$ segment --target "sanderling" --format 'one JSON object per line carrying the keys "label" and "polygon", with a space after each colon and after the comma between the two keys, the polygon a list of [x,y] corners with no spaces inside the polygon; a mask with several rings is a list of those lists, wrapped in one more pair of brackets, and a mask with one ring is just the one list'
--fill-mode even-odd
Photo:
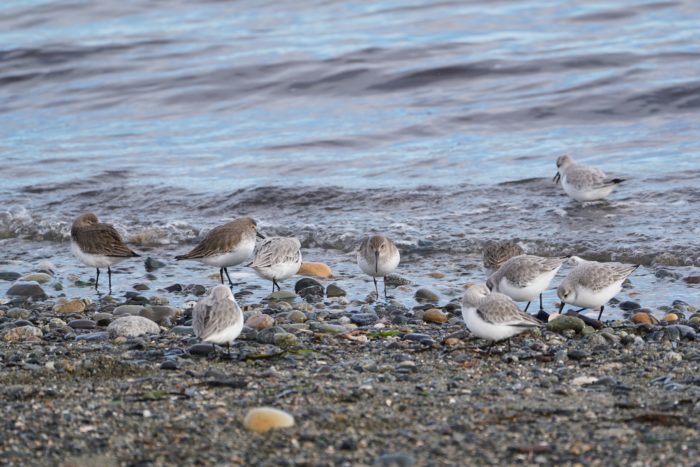
{"label": "sanderling", "polygon": [[251,218],[245,217],[237,219],[216,227],[210,231],[200,243],[187,254],[176,256],[176,260],[196,260],[208,265],[214,266],[219,268],[221,283],[224,284],[224,272],[231,287],[234,285],[230,278],[227,268],[243,263],[252,255],[256,242],[256,236],[266,238],[258,232],[255,220]]}
{"label": "sanderling", "polygon": [[254,261],[248,265],[253,268],[259,276],[265,279],[271,280],[273,284],[272,290],[274,293],[276,285],[278,290],[282,290],[276,280],[282,280],[290,277],[298,272],[302,262],[301,245],[298,239],[291,237],[269,237],[258,245],[255,251],[255,256]]}
{"label": "sanderling", "polygon": [[625,180],[618,178],[608,178],[603,171],[594,167],[575,163],[575,159],[565,154],[557,159],[557,173],[552,180],[557,183],[561,182],[564,191],[571,197],[580,202],[599,200],[606,198],[613,190],[618,185]]}
{"label": "sanderling", "polygon": [[483,250],[483,264],[487,274],[490,275],[494,272],[505,262],[511,258],[517,256],[524,254],[523,249],[517,243],[507,240],[488,243]]}
{"label": "sanderling", "polygon": [[210,291],[209,295],[200,300],[195,306],[192,313],[192,323],[194,334],[204,341],[214,344],[225,344],[229,349],[231,344],[240,334],[244,324],[244,316],[230,289],[224,285],[217,285]]}
{"label": "sanderling", "polygon": [[560,314],[566,303],[576,306],[582,307],[579,312],[585,309],[595,309],[600,307],[598,321],[602,316],[605,304],[621,291],[622,285],[626,278],[640,266],[638,265],[612,265],[591,261],[587,261],[577,257],[571,257],[576,265],[558,287],[557,293],[562,302],[559,309]]}
{"label": "sanderling", "polygon": [[385,299],[387,299],[386,282],[385,276],[394,271],[400,262],[400,255],[399,251],[393,242],[389,239],[381,235],[374,235],[365,238],[361,243],[357,252],[357,263],[361,270],[372,277],[375,285],[375,291],[378,298],[378,292],[377,277],[384,277],[384,289]]}
{"label": "sanderling", "polygon": [[100,268],[108,268],[109,289],[111,294],[111,267],[127,258],[140,256],[129,248],[123,241],[116,229],[111,224],[100,223],[96,215],[92,213],[86,213],[77,217],[71,227],[71,251],[81,262],[96,269],[95,290],[98,287]]}
{"label": "sanderling", "polygon": [[566,259],[567,258],[549,258],[530,255],[519,255],[508,260],[494,273],[488,279],[486,285],[492,292],[499,292],[507,295],[515,301],[528,301],[524,311],[528,310],[530,304],[539,294],[540,304],[540,311],[544,311],[542,300],[542,293],[546,290]]}
{"label": "sanderling", "polygon": [[493,343],[504,339],[508,339],[529,329],[542,326],[542,323],[532,316],[521,311],[511,298],[501,293],[491,293],[483,283],[475,285],[468,285],[463,297],[462,308],[462,315],[467,327],[472,334],[480,338],[489,340]]}

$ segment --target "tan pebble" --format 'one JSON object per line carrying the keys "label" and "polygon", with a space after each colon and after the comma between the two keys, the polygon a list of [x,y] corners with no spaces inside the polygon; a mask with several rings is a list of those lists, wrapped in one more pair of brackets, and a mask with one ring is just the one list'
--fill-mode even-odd
{"label": "tan pebble", "polygon": [[559,317],[560,316],[562,316],[558,313],[551,313],[548,317],[547,321],[550,322]]}
{"label": "tan pebble", "polygon": [[668,314],[662,318],[662,321],[675,321],[679,320],[679,316],[674,313],[670,313]]}
{"label": "tan pebble", "polygon": [[38,328],[33,326],[25,325],[27,326],[22,326],[5,330],[3,331],[2,336],[2,340],[6,342],[33,341],[35,337],[39,338],[43,335],[42,331]]}
{"label": "tan pebble", "polygon": [[85,301],[77,298],[68,300],[64,299],[60,299],[53,308],[53,311],[57,313],[80,313],[84,311],[86,307]]}
{"label": "tan pebble", "polygon": [[117,336],[113,341],[113,343],[118,344],[122,344],[126,342],[127,340],[128,339],[124,336]]}
{"label": "tan pebble", "polygon": [[457,346],[460,342],[459,338],[451,337],[449,338],[447,338],[444,342],[444,344],[450,347],[452,347]]}
{"label": "tan pebble", "polygon": [[267,407],[258,407],[250,410],[245,417],[243,424],[246,429],[260,433],[266,432],[272,429],[290,427],[294,425],[294,418],[288,413],[278,409]]}
{"label": "tan pebble", "polygon": [[245,323],[245,325],[251,328],[258,330],[262,330],[270,328],[274,325],[274,320],[271,316],[264,314],[258,314],[250,317]]}
{"label": "tan pebble", "polygon": [[631,321],[636,324],[657,324],[658,320],[650,314],[642,312],[632,314]]}
{"label": "tan pebble", "polygon": [[435,308],[432,308],[425,311],[423,315],[423,320],[427,322],[442,323],[446,322],[448,320],[448,316],[440,310]]}
{"label": "tan pebble", "polygon": [[332,271],[330,267],[323,263],[313,262],[303,262],[297,274],[300,275],[316,277],[323,278],[328,278],[332,277]]}
{"label": "tan pebble", "polygon": [[432,272],[428,274],[429,277],[437,279],[441,279],[445,277],[445,274],[440,272],[439,272],[435,271],[437,272]]}

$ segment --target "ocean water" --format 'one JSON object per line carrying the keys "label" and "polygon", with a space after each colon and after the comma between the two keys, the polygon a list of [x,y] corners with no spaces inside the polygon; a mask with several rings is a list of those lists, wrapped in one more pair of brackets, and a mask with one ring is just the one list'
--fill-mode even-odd
{"label": "ocean water", "polygon": [[[115,291],[122,293],[138,282],[151,282],[151,294],[173,282],[211,284],[210,270],[193,263],[175,263],[171,257],[185,251],[210,228],[243,214],[257,218],[265,234],[297,235],[302,241],[306,258],[330,263],[351,298],[363,298],[372,287],[355,267],[353,249],[366,232],[383,232],[397,240],[404,257],[398,272],[440,292],[444,302],[459,297],[462,283],[483,279],[479,264],[481,248],[489,240],[515,238],[534,254],[576,254],[592,259],[643,264],[622,298],[631,298],[653,308],[680,298],[698,304],[698,288],[658,271],[662,267],[677,277],[697,274],[700,258],[700,27],[700,4],[692,1],[483,1],[271,2],[249,1],[169,1],[93,2],[13,0],[0,3],[0,269],[28,273],[42,260],[52,261],[69,297],[92,293],[66,283],[67,274],[94,275],[69,255],[69,226],[76,215],[89,210],[116,226],[138,251],[169,263],[150,277],[140,261],[124,262],[115,275]],[[565,153],[628,180],[604,203],[583,206],[570,200],[551,181],[557,156]],[[254,300],[264,296],[269,285],[239,267],[235,276],[255,288]],[[396,290],[397,298],[411,305],[411,290]],[[442,281],[426,276],[435,270],[448,274]],[[0,296],[11,285],[0,281]]]}

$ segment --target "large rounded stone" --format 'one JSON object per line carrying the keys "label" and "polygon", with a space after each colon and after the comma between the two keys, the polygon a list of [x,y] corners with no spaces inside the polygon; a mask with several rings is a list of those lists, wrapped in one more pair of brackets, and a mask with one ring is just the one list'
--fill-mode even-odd
{"label": "large rounded stone", "polygon": [[149,319],[141,316],[123,316],[116,319],[106,328],[112,338],[120,336],[127,337],[135,337],[147,334],[157,334],[160,332],[160,328],[156,323]]}
{"label": "large rounded stone", "polygon": [[332,277],[332,271],[330,267],[323,263],[309,262],[303,262],[297,274],[302,275],[323,278],[328,278]]}
{"label": "large rounded stone", "polygon": [[51,275],[44,273],[32,273],[22,277],[20,280],[27,282],[33,281],[42,284],[49,282],[51,279]]}
{"label": "large rounded stone", "polygon": [[57,313],[61,313],[65,314],[72,313],[81,313],[85,310],[86,306],[85,302],[80,299],[77,298],[68,300],[64,299],[59,299],[55,306],[53,307],[53,311]]}
{"label": "large rounded stone", "polygon": [[579,318],[571,316],[564,315],[560,315],[550,321],[546,324],[546,329],[552,332],[561,333],[568,330],[572,330],[577,333],[581,333],[585,325],[584,321]]}
{"label": "large rounded stone", "polygon": [[32,326],[21,326],[2,331],[2,340],[6,342],[16,342],[23,341],[29,338],[34,337],[42,337],[43,333],[39,328]]}
{"label": "large rounded stone", "polygon": [[7,296],[13,296],[25,298],[40,299],[45,299],[47,296],[39,284],[35,282],[17,282],[11,286],[6,293]]}
{"label": "large rounded stone", "polygon": [[288,413],[278,409],[267,407],[261,407],[250,410],[246,415],[243,423],[245,428],[253,432],[263,433],[273,429],[290,427],[294,426],[294,418]]}
{"label": "large rounded stone", "polygon": [[112,312],[113,316],[139,315],[144,310],[144,306],[138,305],[121,305],[117,307]]}
{"label": "large rounded stone", "polygon": [[423,302],[436,303],[440,300],[437,294],[426,288],[421,288],[416,291],[415,295],[415,299],[419,302]]}
{"label": "large rounded stone", "polygon": [[435,308],[432,308],[425,311],[423,315],[423,320],[427,322],[444,323],[448,321],[448,316],[440,310]]}
{"label": "large rounded stone", "polygon": [[251,328],[259,331],[270,328],[274,325],[274,320],[271,316],[264,314],[258,314],[250,317],[245,323],[245,325]]}

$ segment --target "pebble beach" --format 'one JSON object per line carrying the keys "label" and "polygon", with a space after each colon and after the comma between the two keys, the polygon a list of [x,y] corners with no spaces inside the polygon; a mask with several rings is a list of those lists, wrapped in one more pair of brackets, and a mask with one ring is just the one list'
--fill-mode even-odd
{"label": "pebble beach", "polygon": [[[479,464],[688,465],[697,455],[700,385],[698,381],[700,316],[694,305],[678,300],[652,313],[628,301],[624,317],[591,327],[595,320],[562,315],[544,328],[513,338],[512,345],[498,344],[489,356],[484,342],[470,336],[463,323],[458,299],[436,306],[437,294],[398,275],[389,277],[390,291],[415,294],[412,307],[395,300],[375,303],[373,294],[358,300],[333,279],[296,278],[295,290],[285,289],[257,302],[242,305],[247,325],[230,351],[199,342],[191,333],[191,307],[168,306],[170,300],[186,303],[205,292],[206,286],[177,284],[154,293],[127,292],[125,299],[104,295],[99,298],[57,298],[38,283],[25,283],[34,298],[15,295],[0,307],[0,389],[4,403],[4,433],[0,457],[8,465],[232,465],[438,465]],[[244,417],[255,407],[274,407],[294,417],[294,426],[260,433],[245,428]],[[245,285],[237,295],[245,302]]]}

